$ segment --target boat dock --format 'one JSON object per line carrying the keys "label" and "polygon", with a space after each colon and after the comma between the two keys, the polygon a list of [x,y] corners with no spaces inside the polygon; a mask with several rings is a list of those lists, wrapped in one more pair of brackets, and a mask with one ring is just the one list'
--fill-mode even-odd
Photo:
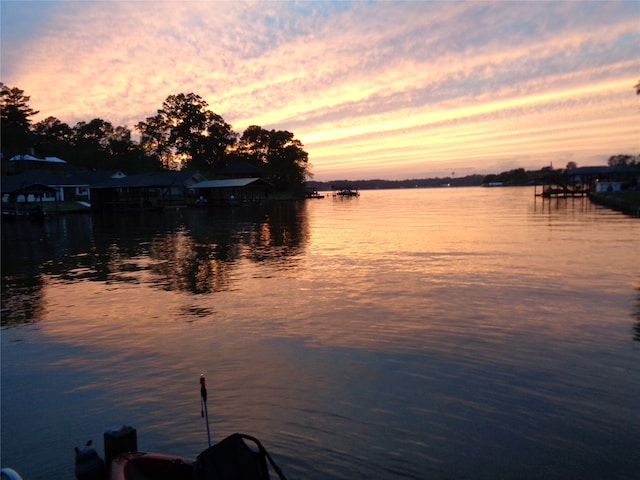
{"label": "boat dock", "polygon": [[332,194],[333,197],[343,198],[358,197],[360,194],[358,190],[354,188],[349,187],[345,187],[343,188],[334,189],[334,190]]}
{"label": "boat dock", "polygon": [[548,185],[541,185],[541,191],[537,189],[538,185],[534,185],[534,193],[536,197],[551,198],[566,198],[583,197],[588,196],[589,190],[585,188],[583,189],[577,189],[557,187],[552,186]]}
{"label": "boat dock", "polygon": [[588,196],[590,190],[588,185],[578,182],[572,182],[566,175],[550,174],[540,179],[534,183],[534,196],[545,198],[567,198],[584,197]]}

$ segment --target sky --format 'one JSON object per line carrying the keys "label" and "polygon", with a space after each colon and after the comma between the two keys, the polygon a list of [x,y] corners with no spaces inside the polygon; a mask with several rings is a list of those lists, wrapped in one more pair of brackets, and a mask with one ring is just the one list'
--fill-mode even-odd
{"label": "sky", "polygon": [[562,169],[571,160],[580,166],[603,165],[613,154],[640,154],[640,98],[633,89],[640,78],[640,2],[580,1],[489,2],[433,1],[124,1],[0,1],[0,82],[23,90],[30,98],[30,107],[41,112],[33,118],[34,122],[52,116],[70,125],[96,118],[131,128],[156,113],[168,95],[196,93],[240,135],[250,125],[292,132],[308,153],[314,180],[404,179],[496,173],[516,168],[535,169],[551,165]]}

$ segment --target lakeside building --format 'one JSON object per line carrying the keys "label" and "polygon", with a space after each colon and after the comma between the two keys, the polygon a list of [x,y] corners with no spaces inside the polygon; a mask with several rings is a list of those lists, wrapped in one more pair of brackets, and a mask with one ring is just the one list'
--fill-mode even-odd
{"label": "lakeside building", "polygon": [[31,155],[18,155],[9,160],[11,167],[6,170],[14,173],[2,176],[2,200],[3,210],[32,208],[36,206],[41,209],[48,205],[52,206],[57,202],[77,202],[84,207],[98,212],[159,209],[165,207],[191,205],[212,205],[261,201],[268,198],[275,186],[260,178],[261,169],[245,162],[237,162],[216,173],[223,179],[209,180],[198,172],[189,170],[154,172],[129,175],[121,171],[82,171],[66,164],[64,160],[54,157],[39,158]]}
{"label": "lakeside building", "polygon": [[92,209],[96,211],[115,211],[160,209],[167,206],[187,205],[192,186],[206,179],[198,172],[182,170],[181,171],[155,172],[131,175],[120,178],[112,178],[90,185],[90,192]]}
{"label": "lakeside building", "polygon": [[[545,197],[567,197],[586,196],[592,193],[606,193],[611,192],[634,191],[640,189],[640,166],[625,166],[602,166],[580,167],[549,173],[535,182],[534,189],[535,195]],[[539,185],[543,190],[538,191]]]}
{"label": "lakeside building", "polygon": [[[105,172],[98,171],[86,172],[61,173],[57,174],[33,170],[14,175],[3,176],[1,181],[2,197],[2,204],[15,203],[31,203],[36,202],[43,203],[60,202],[64,201],[91,202],[90,186],[109,178],[122,178],[126,176],[122,171]],[[37,189],[38,185],[48,187],[45,189]]]}
{"label": "lakeside building", "polygon": [[200,202],[212,205],[218,205],[257,202],[268,199],[270,193],[274,191],[274,186],[268,182],[260,178],[251,177],[253,178],[235,178],[216,180],[208,180],[200,182],[191,186],[191,189],[198,192]]}
{"label": "lakeside building", "polygon": [[579,167],[572,169],[568,169],[563,173],[567,180],[567,184],[577,186],[581,186],[591,192],[617,192],[625,190],[632,190],[640,188],[640,166],[625,166],[603,166]]}

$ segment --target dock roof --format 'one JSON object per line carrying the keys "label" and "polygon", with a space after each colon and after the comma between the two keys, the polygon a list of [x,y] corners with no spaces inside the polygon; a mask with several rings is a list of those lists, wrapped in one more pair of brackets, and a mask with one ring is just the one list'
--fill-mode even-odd
{"label": "dock roof", "polygon": [[565,172],[566,175],[598,175],[602,174],[625,173],[635,173],[639,171],[640,167],[632,165],[623,165],[619,166],[595,166],[579,167],[572,169],[567,169]]}
{"label": "dock roof", "polygon": [[268,185],[268,183],[263,180],[259,178],[235,178],[231,179],[213,180],[208,180],[197,183],[191,186],[190,188],[197,189],[207,189],[224,188],[245,187],[249,185],[253,184],[257,182],[264,185]]}

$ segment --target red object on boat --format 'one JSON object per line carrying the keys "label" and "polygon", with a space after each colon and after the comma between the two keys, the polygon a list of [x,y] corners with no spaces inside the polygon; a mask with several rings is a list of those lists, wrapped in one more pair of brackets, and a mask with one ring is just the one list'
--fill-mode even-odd
{"label": "red object on boat", "polygon": [[193,471],[195,463],[191,459],[163,454],[135,452],[123,454],[113,459],[109,474],[109,480],[193,480]]}

